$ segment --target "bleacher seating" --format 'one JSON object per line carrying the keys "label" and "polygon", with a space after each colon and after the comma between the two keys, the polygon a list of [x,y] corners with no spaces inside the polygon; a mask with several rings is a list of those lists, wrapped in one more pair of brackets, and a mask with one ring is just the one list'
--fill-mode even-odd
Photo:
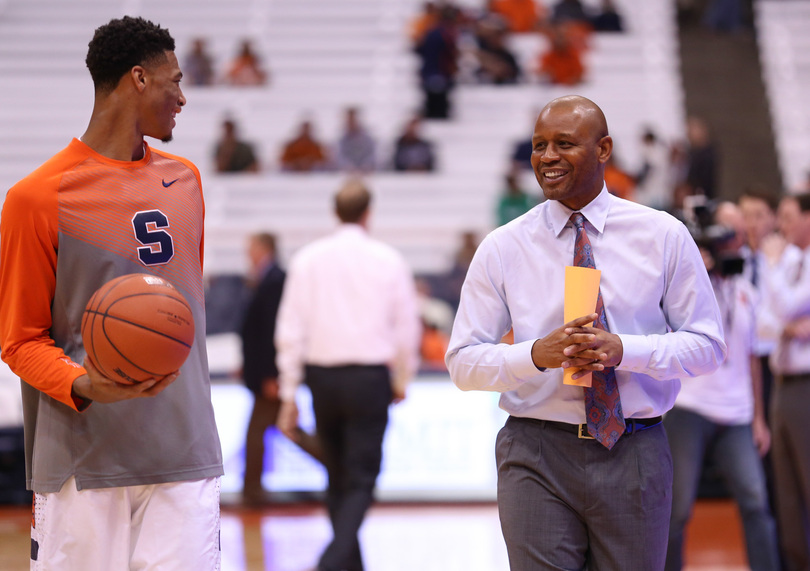
{"label": "bleacher seating", "polygon": [[768,96],[778,155],[783,180],[788,190],[796,190],[804,185],[810,172],[810,112],[806,100],[810,85],[810,3],[792,0],[761,0],[755,4],[755,12],[763,76]]}
{"label": "bleacher seating", "polygon": [[[362,120],[378,140],[380,154],[384,159],[404,122],[421,104],[415,76],[419,64],[410,50],[405,32],[408,22],[421,8],[421,0],[233,0],[229,2],[205,0],[75,0],[67,4],[57,0],[6,0],[0,4],[0,74],[3,78],[0,112],[0,193],[84,130],[92,107],[92,87],[83,62],[92,27],[126,13],[141,15],[167,26],[175,37],[181,62],[194,37],[206,37],[218,70],[222,70],[244,36],[253,40],[271,75],[270,85],[260,88],[186,87],[188,105],[179,116],[174,141],[166,149],[194,160],[202,171],[207,203],[206,266],[209,274],[244,271],[244,238],[250,231],[269,229],[279,233],[283,257],[334,227],[329,200],[345,176],[337,173],[294,175],[277,171],[278,150],[304,116],[312,118],[318,138],[331,143],[337,139],[345,106],[358,105]],[[534,115],[549,99],[573,91],[530,80],[512,87],[461,84],[453,94],[456,115],[451,122],[426,122],[423,135],[436,142],[439,171],[433,174],[398,174],[382,171],[367,178],[377,197],[372,233],[402,250],[418,273],[443,272],[449,265],[462,231],[472,230],[482,235],[492,227],[495,203],[513,143],[530,135]],[[683,97],[679,81],[674,0],[643,2],[624,0],[617,3],[627,22],[627,33],[595,35],[588,57],[588,82],[573,90],[595,100],[605,111],[622,165],[637,169],[638,144],[643,127],[650,125],[666,140],[683,136]],[[257,175],[218,175],[212,171],[211,152],[224,115],[235,117],[243,137],[255,143],[265,171]],[[544,40],[538,35],[511,39],[525,69],[531,69]],[[464,0],[461,5],[480,9],[481,1]]]}

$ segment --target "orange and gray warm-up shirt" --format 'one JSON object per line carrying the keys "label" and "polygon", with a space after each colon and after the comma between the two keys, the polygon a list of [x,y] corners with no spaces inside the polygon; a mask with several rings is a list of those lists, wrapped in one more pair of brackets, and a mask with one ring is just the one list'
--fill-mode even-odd
{"label": "orange and gray warm-up shirt", "polygon": [[[214,477],[223,474],[221,452],[211,400],[205,337],[204,295],[202,273],[204,206],[199,171],[190,161],[147,147],[140,161],[118,161],[103,157],[75,138],[68,146],[8,191],[0,219],[0,343],[2,358],[21,379],[26,440],[27,487],[41,493],[57,491],[70,476],[75,476],[79,489],[149,484]],[[177,380],[156,397],[133,399],[111,404],[94,403],[81,412],[71,394],[72,382],[86,371],[81,367],[85,356],[81,335],[82,312],[93,292],[109,280],[128,273],[150,273],[168,280],[189,300],[195,321],[195,342]]]}

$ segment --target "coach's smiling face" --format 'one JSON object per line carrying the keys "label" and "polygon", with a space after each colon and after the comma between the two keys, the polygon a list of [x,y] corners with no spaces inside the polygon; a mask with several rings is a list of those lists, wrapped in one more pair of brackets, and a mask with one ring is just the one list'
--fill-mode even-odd
{"label": "coach's smiling face", "polygon": [[567,97],[553,101],[543,109],[537,120],[532,140],[533,148],[531,162],[537,179],[547,199],[559,201],[572,210],[580,210],[598,195],[603,185],[605,165],[612,151],[612,140],[608,135],[604,116],[594,104],[586,99],[577,97]]}

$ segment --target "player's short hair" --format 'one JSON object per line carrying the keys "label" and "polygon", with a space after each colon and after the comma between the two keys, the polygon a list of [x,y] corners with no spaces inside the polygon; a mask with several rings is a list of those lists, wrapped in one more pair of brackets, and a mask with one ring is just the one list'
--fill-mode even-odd
{"label": "player's short hair", "polygon": [[345,223],[356,223],[360,221],[364,214],[368,211],[371,201],[371,194],[362,182],[355,179],[348,182],[341,188],[335,196],[335,210],[340,220]]}
{"label": "player's short hair", "polygon": [[165,61],[165,51],[175,51],[175,42],[168,30],[140,17],[123,16],[97,28],[92,39],[89,43],[86,64],[93,80],[96,92],[109,92],[114,90],[121,78],[137,65],[145,66]]}

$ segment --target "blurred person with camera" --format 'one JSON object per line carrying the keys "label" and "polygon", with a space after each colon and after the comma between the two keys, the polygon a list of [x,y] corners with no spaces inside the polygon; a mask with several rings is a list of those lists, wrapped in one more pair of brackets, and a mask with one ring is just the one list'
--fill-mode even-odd
{"label": "blurred person with camera", "polygon": [[666,571],[680,570],[683,566],[684,530],[697,495],[704,461],[711,457],[737,503],[741,515],[749,564],[753,571],[779,570],[779,561],[775,523],[770,510],[764,471],[760,458],[769,450],[770,438],[763,407],[760,364],[756,351],[756,320],[757,294],[753,286],[743,275],[744,259],[740,256],[739,247],[742,239],[741,214],[735,203],[725,202],[716,207],[704,206],[707,210],[693,217],[702,222],[693,232],[708,272],[722,315],[728,356],[720,368],[709,374],[684,379],[674,407],[665,416],[664,420],[673,460],[673,502],[666,565]]}

